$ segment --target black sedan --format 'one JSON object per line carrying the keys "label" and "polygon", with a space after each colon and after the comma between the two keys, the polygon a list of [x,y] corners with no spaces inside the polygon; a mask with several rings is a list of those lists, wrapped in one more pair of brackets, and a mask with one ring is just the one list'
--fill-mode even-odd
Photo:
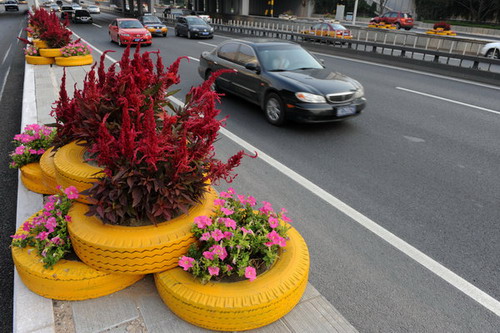
{"label": "black sedan", "polygon": [[248,39],[250,40],[231,40],[220,45],[211,52],[203,52],[200,58],[198,70],[201,77],[207,80],[212,73],[221,69],[234,69],[232,73],[225,73],[218,77],[213,88],[235,94],[257,104],[262,108],[267,119],[272,125],[282,125],[287,119],[305,122],[326,122],[337,121],[359,115],[366,105],[363,86],[354,79],[339,73],[328,70],[311,54],[296,43],[270,40]]}
{"label": "black sedan", "polygon": [[206,21],[199,17],[195,16],[180,16],[176,18],[175,29],[175,35],[178,36],[184,35],[190,39],[195,37],[208,38],[213,38],[213,34],[214,30]]}

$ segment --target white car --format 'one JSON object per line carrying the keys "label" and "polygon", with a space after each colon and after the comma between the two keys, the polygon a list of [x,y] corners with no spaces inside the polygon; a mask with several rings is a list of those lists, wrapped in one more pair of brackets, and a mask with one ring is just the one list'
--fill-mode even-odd
{"label": "white car", "polygon": [[88,7],[87,5],[87,10],[88,10],[90,14],[100,14],[100,7],[99,7],[95,5],[89,5]]}
{"label": "white car", "polygon": [[480,51],[480,54],[486,57],[494,59],[500,59],[500,42],[491,42],[493,43],[488,43],[483,46]]}
{"label": "white car", "polygon": [[81,10],[82,8],[83,7],[78,4],[74,3],[72,5],[71,3],[71,7],[74,9],[72,10]]}

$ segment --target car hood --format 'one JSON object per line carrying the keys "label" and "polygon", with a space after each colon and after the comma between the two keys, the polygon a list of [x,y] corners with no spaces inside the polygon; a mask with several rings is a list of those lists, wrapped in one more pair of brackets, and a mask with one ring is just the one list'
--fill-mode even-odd
{"label": "car hood", "polygon": [[144,23],[143,25],[146,27],[154,27],[159,26],[164,27],[166,26],[162,23]]}
{"label": "car hood", "polygon": [[289,71],[283,72],[271,72],[270,74],[278,76],[285,79],[291,83],[295,84],[300,89],[308,88],[306,92],[325,95],[328,94],[358,90],[361,86],[357,81],[343,74],[337,72],[333,72],[327,69],[312,69],[310,70]]}
{"label": "car hood", "polygon": [[144,34],[148,32],[145,28],[126,28],[128,29],[121,28],[120,31],[121,33],[136,34]]}

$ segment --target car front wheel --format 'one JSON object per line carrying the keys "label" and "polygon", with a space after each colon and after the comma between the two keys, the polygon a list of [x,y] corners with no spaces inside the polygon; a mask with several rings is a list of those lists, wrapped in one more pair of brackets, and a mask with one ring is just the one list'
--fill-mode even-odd
{"label": "car front wheel", "polygon": [[268,122],[276,126],[284,125],[285,119],[285,110],[281,98],[275,93],[270,93],[267,97],[264,106],[264,110],[265,116]]}
{"label": "car front wheel", "polygon": [[491,49],[486,53],[486,57],[494,59],[499,59],[500,57],[500,50],[498,49]]}

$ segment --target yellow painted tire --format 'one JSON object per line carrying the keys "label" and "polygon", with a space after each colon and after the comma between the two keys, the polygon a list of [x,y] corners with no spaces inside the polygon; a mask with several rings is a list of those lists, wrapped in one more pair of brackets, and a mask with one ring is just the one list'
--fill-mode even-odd
{"label": "yellow painted tire", "polygon": [[75,203],[68,214],[72,217],[72,222],[67,226],[71,237],[73,247],[80,259],[89,265],[101,271],[129,274],[144,274],[160,272],[176,267],[178,263],[178,258],[186,253],[192,243],[196,240],[191,231],[195,216],[211,215],[214,206],[213,201],[217,196],[216,191],[210,187],[210,191],[206,193],[200,204],[191,208],[188,215],[183,215],[157,225],[133,227],[104,224],[99,218],[84,216],[88,209],[86,205]]}
{"label": "yellow painted tire", "polygon": [[[123,289],[133,284],[143,278],[143,275],[132,275],[112,274],[98,271],[81,262],[62,259],[51,269],[45,269],[35,248],[31,247],[21,248],[16,246],[12,246],[11,250],[14,263],[21,279],[28,289],[41,296],[48,298],[60,300],[82,300],[104,296]],[[24,232],[20,227],[17,233],[19,234]],[[33,219],[34,215],[29,219]]]}
{"label": "yellow painted tire", "polygon": [[307,246],[303,238],[293,227],[289,232],[290,239],[276,262],[270,270],[260,275],[252,283],[248,280],[230,283],[210,282],[203,285],[189,273],[178,267],[155,275],[155,283],[162,300],[177,316],[194,325],[208,329],[219,331],[236,331],[253,329],[267,325],[277,320],[288,313],[298,303],[304,292],[307,285],[310,259]]}
{"label": "yellow painted tire", "polygon": [[39,163],[38,162],[34,163],[30,163],[20,168],[21,174],[21,180],[25,187],[29,190],[37,193],[44,194],[56,194],[55,190],[46,187],[43,182],[44,177]]}
{"label": "yellow painted tire", "polygon": [[41,56],[46,57],[51,57],[53,58],[62,56],[61,49],[59,48],[44,48],[39,50]]}
{"label": "yellow painted tire", "polygon": [[81,56],[61,57],[56,57],[55,60],[56,65],[61,66],[78,66],[89,65],[93,63],[93,59],[92,55],[88,54],[90,55]]}
{"label": "yellow painted tire", "polygon": [[56,179],[56,172],[54,164],[54,158],[55,152],[53,152],[53,147],[50,147],[41,157],[40,162],[39,162],[43,177],[42,180],[46,188],[52,190],[55,194],[57,191],[57,187],[58,185]]}
{"label": "yellow painted tire", "polygon": [[[102,172],[102,168],[96,167],[89,164],[84,160],[85,147],[73,142],[58,149],[53,160],[56,172],[55,174],[56,182],[64,188],[71,186],[75,186],[79,192],[83,191],[91,187],[98,178],[103,176]],[[89,199],[81,194],[77,201],[85,203],[90,203]]]}
{"label": "yellow painted tire", "polygon": [[50,58],[39,56],[31,56],[27,55],[25,56],[27,64],[38,65],[49,65],[54,63],[54,58]]}
{"label": "yellow painted tire", "polygon": [[39,49],[48,48],[48,44],[44,41],[39,39],[35,39],[32,41],[35,47]]}

